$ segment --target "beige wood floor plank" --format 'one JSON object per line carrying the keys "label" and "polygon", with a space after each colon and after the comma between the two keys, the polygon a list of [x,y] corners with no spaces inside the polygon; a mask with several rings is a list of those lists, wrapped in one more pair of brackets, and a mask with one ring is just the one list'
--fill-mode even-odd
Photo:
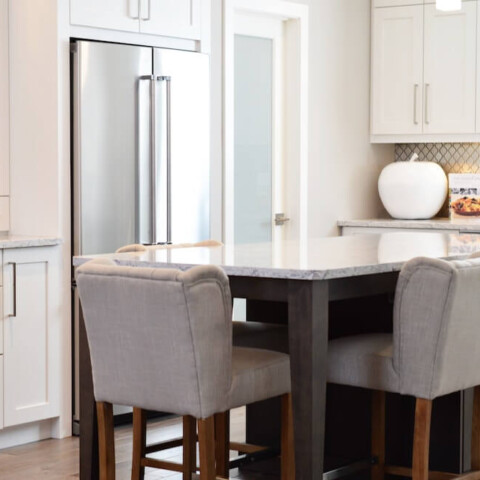
{"label": "beige wood floor plank", "polygon": [[[11,448],[0,451],[0,480],[78,480],[79,472],[78,464],[79,446],[78,438],[72,437],[66,439],[58,440],[52,439]],[[130,480],[131,471],[132,439],[131,426],[116,427],[115,433],[116,451],[116,474],[117,480]],[[174,417],[159,421],[149,422],[147,437],[147,443],[154,443],[181,436],[182,432],[181,419]],[[238,442],[245,442],[245,408],[240,408],[233,411],[231,417],[231,439]],[[145,480],[182,480],[182,475],[178,473],[146,468]],[[276,480],[278,477],[253,473],[243,473],[234,468],[230,476],[230,480]],[[153,457],[182,463],[182,453],[181,446],[167,451],[156,452]]]}

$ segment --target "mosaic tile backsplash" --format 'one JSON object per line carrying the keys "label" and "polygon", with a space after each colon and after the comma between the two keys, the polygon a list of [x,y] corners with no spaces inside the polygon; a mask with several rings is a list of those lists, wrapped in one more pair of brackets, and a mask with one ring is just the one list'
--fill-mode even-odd
{"label": "mosaic tile backsplash", "polygon": [[424,144],[397,144],[395,147],[395,161],[407,161],[415,151],[419,156],[419,161],[432,161],[441,165],[447,174],[452,173],[480,173],[480,143],[428,143]]}

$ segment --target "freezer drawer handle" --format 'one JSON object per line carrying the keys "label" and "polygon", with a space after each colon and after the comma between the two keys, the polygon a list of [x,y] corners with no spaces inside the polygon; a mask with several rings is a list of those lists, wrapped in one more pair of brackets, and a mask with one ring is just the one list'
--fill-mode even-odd
{"label": "freezer drawer handle", "polygon": [[166,167],[167,181],[167,192],[166,190],[167,198],[167,243],[172,243],[172,206],[171,171],[171,80],[172,80],[170,76],[158,76],[156,81],[165,82],[166,84],[166,128],[167,132],[166,141],[166,159],[167,163]]}
{"label": "freezer drawer handle", "polygon": [[17,266],[16,262],[10,262],[9,265],[12,265],[13,271],[13,313],[8,315],[8,317],[16,317],[17,315]]}

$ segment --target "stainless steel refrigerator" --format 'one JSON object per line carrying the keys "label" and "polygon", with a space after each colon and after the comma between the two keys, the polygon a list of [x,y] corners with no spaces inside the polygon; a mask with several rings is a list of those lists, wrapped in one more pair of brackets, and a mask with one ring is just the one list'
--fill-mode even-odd
{"label": "stainless steel refrigerator", "polygon": [[[109,253],[122,246],[133,243],[153,244],[194,242],[209,239],[210,222],[209,181],[210,177],[209,136],[209,56],[191,52],[86,41],[72,42],[73,180],[73,251],[75,255]],[[78,401],[74,409],[78,418]],[[79,330],[77,321],[74,330]]]}

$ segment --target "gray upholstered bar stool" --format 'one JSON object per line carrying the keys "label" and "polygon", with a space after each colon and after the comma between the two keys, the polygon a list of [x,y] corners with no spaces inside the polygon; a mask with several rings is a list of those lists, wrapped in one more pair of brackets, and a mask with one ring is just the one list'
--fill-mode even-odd
{"label": "gray upholstered bar stool", "polygon": [[[200,449],[200,480],[212,480],[216,478],[215,456],[214,415],[243,405],[282,395],[283,412],[282,419],[282,480],[294,479],[293,440],[290,388],[289,355],[266,350],[232,347],[231,299],[228,279],[221,269],[211,266],[197,267],[185,272],[169,269],[120,267],[107,260],[99,260],[85,264],[77,270],[77,282],[83,309],[92,362],[94,389],[98,412],[101,474],[102,480],[114,480],[115,470],[112,413],[112,404],[130,405],[140,409],[163,411],[194,418],[198,421],[198,433]],[[164,468],[164,462],[146,458],[143,452],[137,450],[134,460],[133,474],[147,466]],[[184,462],[184,478],[191,476],[192,465]]]}
{"label": "gray upholstered bar stool", "polygon": [[[377,460],[372,469],[372,479],[382,480],[385,474],[412,476],[414,480],[427,480],[429,476],[429,449],[432,400],[440,396],[465,389],[475,387],[472,444],[472,468],[476,472],[467,476],[469,480],[480,479],[480,263],[480,259],[449,262],[435,259],[417,258],[407,263],[400,273],[394,301],[394,334],[368,334],[341,338],[329,342],[328,381],[333,383],[373,389],[372,414],[372,455]],[[385,391],[413,396],[416,400],[412,469],[385,465]]]}
{"label": "gray upholstered bar stool", "polygon": [[[264,349],[288,353],[288,332],[286,326],[257,322],[233,321],[232,327],[233,339],[233,346]],[[188,416],[183,418],[183,434],[181,439],[175,439],[153,445],[146,445],[146,412],[140,409],[134,409],[134,421],[135,443],[140,451],[147,451],[151,453],[182,445],[185,452],[190,452],[192,465],[196,465],[196,430]],[[237,451],[242,455],[269,449],[267,447],[255,445],[249,445],[236,442],[230,442],[230,411],[215,415],[215,423],[217,447],[217,472],[224,477],[228,476],[229,468],[230,450]],[[154,248],[169,249],[223,246],[223,244],[215,240],[207,240],[202,242],[183,244],[171,244],[159,245]],[[131,244],[118,249],[116,253],[146,252],[148,247],[140,244]],[[221,440],[224,444],[220,448]]]}

